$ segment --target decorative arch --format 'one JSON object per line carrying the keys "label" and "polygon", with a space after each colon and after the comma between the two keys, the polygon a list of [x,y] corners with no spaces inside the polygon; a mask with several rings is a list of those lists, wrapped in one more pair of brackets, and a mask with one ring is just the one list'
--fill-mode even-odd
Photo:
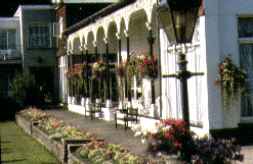
{"label": "decorative arch", "polygon": [[121,35],[121,37],[125,36],[125,32],[127,31],[126,22],[124,18],[122,18],[120,22],[120,31],[119,31]]}
{"label": "decorative arch", "polygon": [[111,53],[115,53],[116,55],[117,51],[117,39],[116,35],[118,31],[116,22],[110,22],[109,26],[108,27],[108,33],[107,31],[108,36],[107,36],[109,47],[109,52]]}
{"label": "decorative arch", "polygon": [[131,24],[133,21],[134,20],[140,18],[144,18],[146,23],[147,21],[148,23],[148,15],[145,9],[142,9],[138,10],[134,12],[129,15],[129,21],[127,25],[129,29],[131,25]]}
{"label": "decorative arch", "polygon": [[88,43],[86,43],[88,51],[91,53],[94,52],[94,44],[93,44],[95,40],[95,39],[93,31],[89,31],[87,34],[87,37],[86,42]]}
{"label": "decorative arch", "polygon": [[105,38],[106,40],[105,36],[105,32],[103,26],[99,26],[101,27],[98,27],[96,35],[96,42],[97,46],[98,54],[103,54],[105,51]]}
{"label": "decorative arch", "polygon": [[158,46],[158,38],[160,27],[159,29],[159,24],[157,18],[157,4],[153,4],[153,5],[151,13],[151,21],[149,27],[150,25],[150,30],[152,30],[152,34],[154,38],[154,53],[155,55],[159,55],[158,52],[159,54],[158,48],[159,44]]}
{"label": "decorative arch", "polygon": [[75,37],[73,40],[73,53],[76,54],[80,54],[81,53],[80,49],[81,43],[81,41],[79,37]]}
{"label": "decorative arch", "polygon": [[133,55],[137,55],[141,53],[147,53],[149,49],[148,41],[147,40],[149,33],[147,26],[147,22],[148,20],[147,15],[144,9],[140,10],[139,10],[133,13],[132,14],[130,18],[129,25],[129,32],[128,30],[130,41],[130,53]]}
{"label": "decorative arch", "polygon": [[86,40],[85,35],[81,35],[80,37],[81,43],[81,45],[83,48],[86,44]]}
{"label": "decorative arch", "polygon": [[[115,21],[111,21],[108,25],[107,31],[105,36],[108,38],[111,33],[110,33],[113,28],[114,32],[115,31],[115,35],[119,30],[117,29],[119,29],[117,23]],[[114,29],[115,29],[115,30],[114,30]]]}

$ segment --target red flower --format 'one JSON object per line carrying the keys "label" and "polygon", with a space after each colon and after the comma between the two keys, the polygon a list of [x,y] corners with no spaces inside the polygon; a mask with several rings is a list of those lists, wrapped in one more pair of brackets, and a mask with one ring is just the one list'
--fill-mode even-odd
{"label": "red flower", "polygon": [[176,141],[175,140],[174,145],[176,149],[181,149],[182,147],[182,143],[178,142],[180,141]]}
{"label": "red flower", "polygon": [[166,133],[165,131],[164,138],[166,139],[171,140],[173,136],[172,135],[168,130]]}

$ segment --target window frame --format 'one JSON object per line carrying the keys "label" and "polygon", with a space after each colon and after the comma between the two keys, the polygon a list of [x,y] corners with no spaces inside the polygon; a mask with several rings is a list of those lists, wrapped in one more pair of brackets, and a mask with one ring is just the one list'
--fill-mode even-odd
{"label": "window frame", "polygon": [[[239,62],[241,59],[240,46],[246,44],[252,44],[253,47],[253,36],[247,37],[240,37],[239,28],[240,24],[239,20],[245,18],[245,19],[249,18],[253,19],[253,15],[248,14],[246,15],[238,15],[237,18],[237,31],[238,37],[237,35],[238,39],[238,46]],[[243,116],[242,113],[240,113],[241,122],[252,122],[253,120],[253,115],[251,116]],[[242,101],[240,101],[240,108],[241,110],[239,111],[242,112]],[[241,68],[241,65],[240,66]]]}
{"label": "window frame", "polygon": [[[48,22],[33,22],[29,24],[27,30],[27,35],[28,33],[27,40],[27,49],[49,49],[53,48],[52,31],[52,23]],[[33,25],[33,27],[41,28],[44,27],[42,28],[47,27],[48,29],[48,34],[49,38],[48,40],[49,42],[47,46],[31,46],[31,38],[30,29]],[[38,37],[42,37],[42,33],[41,35]],[[44,33],[43,35],[45,35]]]}
{"label": "window frame", "polygon": [[[0,29],[1,32],[3,32],[6,38],[5,40],[6,48],[7,49],[2,49],[1,47],[1,50],[16,50],[17,48],[17,30],[15,29],[9,28],[11,29]],[[10,39],[9,35],[10,37],[10,32],[14,32],[14,37],[15,35],[14,41],[15,45],[11,48],[10,49],[10,44],[9,37]]]}

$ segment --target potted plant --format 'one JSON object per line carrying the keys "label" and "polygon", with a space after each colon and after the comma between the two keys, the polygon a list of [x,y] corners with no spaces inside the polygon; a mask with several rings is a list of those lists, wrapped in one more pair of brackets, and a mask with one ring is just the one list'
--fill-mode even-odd
{"label": "potted plant", "polygon": [[236,97],[237,99],[240,95],[241,94],[245,94],[247,89],[246,86],[246,77],[247,79],[246,73],[245,71],[237,67],[232,61],[230,57],[225,57],[223,61],[220,63],[218,68],[219,70],[219,78],[215,81],[216,85],[220,85],[222,90],[223,100],[224,106],[225,108],[229,107],[229,106]]}

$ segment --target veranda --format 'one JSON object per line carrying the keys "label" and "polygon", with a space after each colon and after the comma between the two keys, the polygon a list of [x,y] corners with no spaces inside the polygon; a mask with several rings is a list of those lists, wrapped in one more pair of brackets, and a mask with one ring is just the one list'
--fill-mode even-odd
{"label": "veranda", "polygon": [[[175,79],[166,79],[162,78],[162,74],[176,73],[177,69],[176,52],[180,47],[168,47],[168,42],[164,33],[157,20],[157,2],[154,0],[147,1],[141,0],[132,0],[110,6],[70,28],[64,33],[68,35],[67,42],[66,55],[60,58],[61,93],[63,97],[68,103],[69,110],[81,114],[85,114],[85,110],[89,110],[91,103],[100,102],[104,103],[102,108],[105,120],[114,120],[113,107],[122,108],[122,106],[131,106],[138,109],[139,121],[142,126],[149,128],[154,125],[159,119],[172,118],[177,119],[181,117],[179,82]],[[189,82],[190,111],[192,128],[202,134],[208,133],[208,123],[204,121],[207,117],[207,105],[204,98],[207,93],[205,86],[205,76],[201,77],[194,77]],[[205,58],[200,56],[201,49],[200,40],[202,33],[199,29],[204,23],[200,16],[194,36],[193,44],[188,47],[188,52],[189,69],[196,72],[204,72]],[[120,72],[120,67],[144,56],[158,61],[154,66],[157,73],[155,76],[149,76],[148,73],[141,76],[139,73],[130,74],[127,70]],[[103,73],[94,75],[94,67],[98,66],[101,70],[105,65]],[[137,62],[133,64],[132,72],[138,72],[141,65]],[[75,76],[75,80],[69,78]]]}

